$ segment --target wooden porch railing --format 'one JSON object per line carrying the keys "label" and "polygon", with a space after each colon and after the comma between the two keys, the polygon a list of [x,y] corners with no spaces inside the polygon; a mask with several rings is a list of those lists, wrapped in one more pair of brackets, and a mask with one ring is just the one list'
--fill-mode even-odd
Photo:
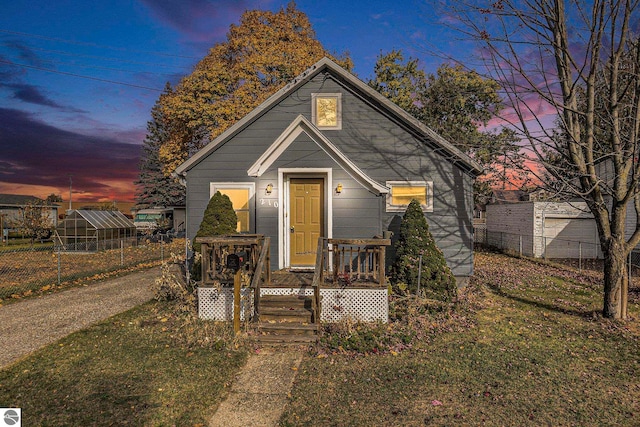
{"label": "wooden porch railing", "polygon": [[249,271],[253,272],[256,268],[261,250],[265,239],[263,235],[226,235],[222,236],[201,237],[195,238],[195,243],[201,243],[202,265],[202,286],[213,285],[216,281],[225,284],[233,282],[233,275],[226,267],[226,259],[227,255],[244,251],[248,254]]}
{"label": "wooden porch railing", "polygon": [[316,259],[312,284],[313,291],[312,308],[314,315],[314,323],[320,325],[321,308],[320,286],[324,281],[325,259],[324,252],[326,238],[319,237],[316,254]]}
{"label": "wooden porch railing", "polygon": [[391,244],[390,239],[328,239],[327,250],[327,255],[332,257],[332,284],[347,286],[359,282],[377,283],[382,287],[386,286],[385,267],[386,246]]}
{"label": "wooden porch railing", "polygon": [[253,289],[254,301],[254,315],[253,320],[258,322],[260,311],[260,302],[261,284],[263,283],[270,284],[271,280],[270,257],[270,237],[266,237],[263,241],[259,256],[253,275],[250,287]]}
{"label": "wooden porch railing", "polygon": [[381,287],[386,286],[385,265],[386,246],[391,245],[391,239],[330,239],[320,238],[318,244],[318,258],[316,262],[316,276],[320,275],[318,284],[323,285],[328,282],[335,286],[344,286],[355,285],[359,283],[376,284]]}

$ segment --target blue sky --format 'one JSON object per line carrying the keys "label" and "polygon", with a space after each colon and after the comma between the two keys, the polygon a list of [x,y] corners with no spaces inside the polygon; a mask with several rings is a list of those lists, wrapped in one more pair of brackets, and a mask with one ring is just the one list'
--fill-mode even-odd
{"label": "blue sky", "polygon": [[[133,196],[140,151],[151,109],[167,81],[176,84],[215,43],[223,41],[230,25],[238,22],[242,12],[248,9],[276,10],[287,5],[287,1],[265,0],[191,0],[179,1],[161,0],[123,1],[31,0],[4,3],[0,17],[0,193],[29,194],[44,197],[52,193],[61,194],[67,201],[70,175],[73,181],[74,201],[131,201]],[[395,48],[420,59],[425,70],[434,71],[445,60],[431,52],[435,49],[459,57],[465,55],[464,45],[441,25],[442,16],[425,1],[414,0],[386,1],[301,1],[296,6],[308,15],[318,38],[329,51],[349,53],[355,64],[355,72],[363,81],[371,77],[377,55]]]}

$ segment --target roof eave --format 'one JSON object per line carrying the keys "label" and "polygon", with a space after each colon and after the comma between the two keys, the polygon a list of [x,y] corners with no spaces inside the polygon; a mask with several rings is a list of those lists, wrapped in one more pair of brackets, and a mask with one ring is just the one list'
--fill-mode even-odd
{"label": "roof eave", "polygon": [[424,136],[432,140],[436,144],[440,146],[462,164],[471,173],[476,176],[485,172],[482,166],[434,131],[419,121],[394,103],[328,58],[324,57],[293,80],[268,98],[251,112],[233,125],[187,160],[176,168],[172,176],[185,177],[187,172],[214,151],[226,141],[242,130],[258,118],[271,107],[317,75],[328,67],[340,77],[356,87],[366,95],[391,112]]}

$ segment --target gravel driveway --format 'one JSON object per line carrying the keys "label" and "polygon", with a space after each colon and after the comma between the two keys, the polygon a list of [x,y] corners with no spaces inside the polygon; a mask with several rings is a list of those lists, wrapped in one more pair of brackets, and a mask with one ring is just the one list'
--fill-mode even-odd
{"label": "gravel driveway", "polygon": [[0,368],[3,368],[34,351],[67,335],[119,313],[123,312],[152,298],[150,286],[160,274],[160,267],[135,273],[102,282],[30,299],[0,307],[0,340],[2,344],[0,352]]}

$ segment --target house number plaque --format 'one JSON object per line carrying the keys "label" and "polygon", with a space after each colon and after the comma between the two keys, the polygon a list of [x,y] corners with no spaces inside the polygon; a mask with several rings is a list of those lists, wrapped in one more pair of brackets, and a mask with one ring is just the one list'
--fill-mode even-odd
{"label": "house number plaque", "polygon": [[271,207],[278,208],[279,205],[277,200],[271,199],[263,199],[265,198],[261,199],[260,198],[260,202],[261,206],[266,206]]}

